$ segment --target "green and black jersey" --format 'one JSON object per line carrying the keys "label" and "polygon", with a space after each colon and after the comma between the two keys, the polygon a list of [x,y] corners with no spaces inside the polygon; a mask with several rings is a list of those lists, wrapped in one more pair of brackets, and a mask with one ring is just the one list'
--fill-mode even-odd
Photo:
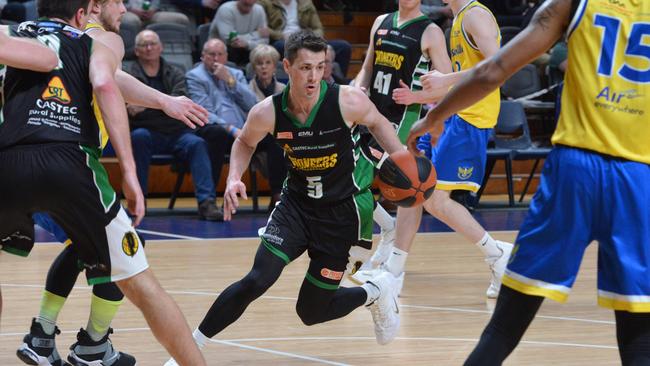
{"label": "green and black jersey", "polygon": [[419,77],[429,71],[431,61],[421,52],[421,39],[425,30],[432,22],[425,16],[417,17],[399,26],[397,24],[399,12],[387,14],[373,36],[374,54],[367,57],[373,57],[373,70],[370,88],[370,98],[378,109],[387,119],[398,127],[398,138],[404,143],[412,124],[420,118],[421,104],[414,104],[409,106],[399,105],[392,100],[392,91],[400,86],[400,79],[413,90],[422,90]]}
{"label": "green and black jersey", "polygon": [[272,97],[275,110],[275,127],[274,136],[277,142],[284,150],[289,169],[286,187],[291,193],[313,204],[325,204],[344,200],[369,188],[373,178],[373,166],[361,153],[357,127],[350,128],[343,119],[339,104],[339,88],[336,84],[329,86],[322,80],[319,99],[303,125],[287,108],[290,84],[282,92]]}
{"label": "green and black jersey", "polygon": [[0,122],[0,149],[18,145],[33,145],[52,142],[71,142],[94,148],[101,146],[100,129],[93,110],[93,92],[89,77],[89,67],[92,43],[92,39],[81,31],[66,24],[48,20],[36,22],[26,22],[10,28],[11,36],[35,38],[57,52],[59,59],[59,67],[48,73],[43,73],[4,67],[0,71],[2,78],[2,118]]}

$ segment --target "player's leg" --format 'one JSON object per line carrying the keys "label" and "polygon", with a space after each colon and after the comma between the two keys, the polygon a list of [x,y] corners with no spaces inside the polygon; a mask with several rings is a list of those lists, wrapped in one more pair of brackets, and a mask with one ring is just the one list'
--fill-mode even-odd
{"label": "player's leg", "polygon": [[604,159],[598,156],[608,168],[602,176],[606,182],[599,194],[603,202],[600,210],[596,210],[600,215],[599,235],[597,239],[599,243],[598,264],[598,301],[599,305],[615,310],[617,339],[622,365],[650,365],[650,289],[650,284],[648,280],[647,269],[650,264],[650,248],[647,244],[650,240],[650,189],[648,185],[637,183],[650,181],[650,165],[635,162],[612,159]]}
{"label": "player's leg", "polygon": [[615,311],[617,341],[622,365],[627,366],[638,366],[650,364],[650,313],[632,313],[624,311]]}
{"label": "player's leg", "polygon": [[[219,295],[198,327],[192,335],[201,349],[211,338],[236,321],[243,313],[248,305],[265,293],[278,279],[285,266],[302,254],[306,249],[308,227],[304,221],[306,214],[302,211],[298,201],[289,194],[282,196],[281,200],[273,211],[266,226],[260,230],[261,243],[257,251],[252,268],[244,278],[230,285]],[[173,359],[166,361],[165,366],[174,366],[179,364]]]}
{"label": "player's leg", "polygon": [[464,206],[451,199],[450,192],[458,189],[476,192],[480,188],[485,170],[487,142],[492,129],[480,129],[473,126],[455,114],[445,124],[445,129],[432,153],[432,161],[437,170],[438,180],[435,192],[423,205],[427,211],[450,227],[472,243],[476,243],[483,254],[492,274],[490,284],[487,291],[487,296],[495,299],[501,284],[501,279],[512,248],[512,244],[493,239],[485,229],[478,223]]}
{"label": "player's leg", "polygon": [[121,290],[142,312],[152,332],[161,345],[177,360],[180,365],[207,365],[192,337],[190,329],[180,309],[170,296],[161,287],[151,270],[148,269],[124,280],[118,281],[117,284]]}
{"label": "player's leg", "polygon": [[463,365],[470,366],[500,366],[517,345],[528,327],[534,318],[544,298],[539,296],[533,296],[524,294],[508,287],[504,286],[498,297],[496,306],[492,317],[482,333],[478,343]]}
{"label": "player's leg", "polygon": [[[75,244],[78,254],[85,265],[89,284],[93,285],[115,281],[122,291],[143,313],[154,335],[169,352],[181,360],[181,364],[192,365],[205,365],[203,358],[192,339],[191,334],[182,314],[170,296],[166,294],[150,271],[141,242],[131,223],[109,183],[106,171],[99,162],[95,151],[70,144],[51,149],[48,161],[51,165],[41,179],[42,189],[52,197],[46,207],[53,218],[64,230]],[[59,166],[54,166],[53,161]]]}
{"label": "player's leg", "polygon": [[598,175],[602,174],[600,168],[585,159],[579,150],[555,147],[546,160],[538,190],[533,198],[527,217],[522,225],[509,263],[503,279],[503,288],[498,297],[493,317],[467,362],[468,365],[499,365],[515,347],[536,312],[544,297],[560,302],[566,301],[577,275],[584,251],[594,237],[592,233],[596,232],[597,220],[594,213],[601,209]]}
{"label": "player's leg", "polygon": [[[248,305],[265,293],[277,280],[286,265],[285,261],[270,251],[263,242],[259,247],[257,251],[252,269],[241,280],[234,283],[229,286],[219,295],[198,327],[198,331],[207,338],[211,338],[236,321],[244,312]],[[203,342],[200,346],[202,347],[205,343]]]}

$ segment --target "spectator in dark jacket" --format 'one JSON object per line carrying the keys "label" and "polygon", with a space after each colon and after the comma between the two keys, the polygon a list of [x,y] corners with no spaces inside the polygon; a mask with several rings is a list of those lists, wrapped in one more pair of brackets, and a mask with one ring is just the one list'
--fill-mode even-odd
{"label": "spectator in dark jacket", "polygon": [[[148,109],[136,106],[127,106],[130,118],[132,144],[138,177],[142,190],[146,196],[148,185],[148,175],[151,158],[153,154],[172,154],[189,166],[192,176],[199,209],[199,218],[206,220],[217,221],[223,219],[223,214],[215,205],[216,193],[208,150],[208,145],[204,139],[196,135],[192,130],[158,110]],[[136,38],[136,54],[137,60],[127,72],[151,87],[164,93],[176,96],[187,94],[185,77],[181,69],[166,62],[161,56],[163,46],[157,34],[152,31],[146,30],[139,33]]]}

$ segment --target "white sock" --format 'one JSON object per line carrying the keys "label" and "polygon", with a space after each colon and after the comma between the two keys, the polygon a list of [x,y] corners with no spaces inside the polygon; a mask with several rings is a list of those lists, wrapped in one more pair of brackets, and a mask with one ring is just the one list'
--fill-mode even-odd
{"label": "white sock", "polygon": [[395,227],[395,219],[379,204],[377,204],[373,212],[373,220],[380,226],[382,230],[387,231],[393,230]]}
{"label": "white sock", "polygon": [[38,316],[37,318],[36,316],[36,322],[40,324],[41,324],[42,327],[44,332],[48,335],[52,335],[55,331],[56,323],[50,320],[43,317]]}
{"label": "white sock", "polygon": [[388,259],[385,264],[387,270],[397,277],[404,271],[405,264],[408,254],[409,253],[398,248],[394,247]]}
{"label": "white sock", "polygon": [[379,287],[374,284],[370,282],[365,282],[361,287],[365,290],[367,294],[367,298],[365,303],[363,304],[367,306],[371,304],[378,299],[380,295],[380,291]]}
{"label": "white sock", "polygon": [[485,256],[488,257],[501,256],[502,252],[496,245],[496,240],[491,237],[487,231],[482,239],[477,242],[476,244]]}
{"label": "white sock", "polygon": [[202,349],[208,341],[210,339],[207,337],[197,328],[198,329],[195,329],[193,333],[193,337],[195,341],[199,348],[200,349]]}

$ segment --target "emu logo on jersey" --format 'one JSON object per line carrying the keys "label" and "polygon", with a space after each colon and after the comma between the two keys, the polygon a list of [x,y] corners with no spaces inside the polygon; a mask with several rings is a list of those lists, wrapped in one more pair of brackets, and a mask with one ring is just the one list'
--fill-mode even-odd
{"label": "emu logo on jersey", "polygon": [[463,180],[467,180],[468,179],[472,176],[473,170],[475,168],[471,167],[458,167],[458,177]]}
{"label": "emu logo on jersey", "polygon": [[68,94],[62,81],[59,76],[54,76],[50,81],[48,85],[45,89],[42,94],[42,99],[47,101],[48,100],[54,100],[63,104],[69,104],[71,101],[69,94]]}
{"label": "emu logo on jersey", "polygon": [[127,232],[124,236],[122,240],[122,248],[124,253],[132,258],[136,254],[139,248],[139,242],[138,238],[136,234],[132,232]]}

